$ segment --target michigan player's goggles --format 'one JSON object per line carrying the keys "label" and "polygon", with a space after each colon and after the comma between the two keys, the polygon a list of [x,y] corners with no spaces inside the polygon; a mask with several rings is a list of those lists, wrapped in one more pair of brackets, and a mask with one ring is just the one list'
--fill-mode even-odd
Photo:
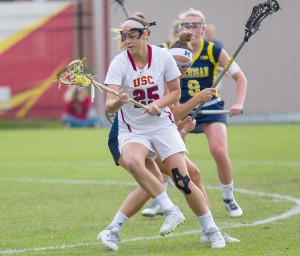
{"label": "michigan player's goggles", "polygon": [[187,69],[191,67],[192,65],[192,61],[184,62],[176,61],[177,67],[180,69]]}
{"label": "michigan player's goggles", "polygon": [[182,22],[181,25],[182,28],[190,29],[191,28],[198,29],[202,27],[205,23],[203,22]]}
{"label": "michigan player's goggles", "polygon": [[[176,62],[178,68],[185,69],[187,69],[191,67],[192,65],[192,52],[190,50],[183,48],[170,48],[169,51],[174,58]],[[186,61],[184,62],[176,60],[175,56],[182,57],[188,61]]]}

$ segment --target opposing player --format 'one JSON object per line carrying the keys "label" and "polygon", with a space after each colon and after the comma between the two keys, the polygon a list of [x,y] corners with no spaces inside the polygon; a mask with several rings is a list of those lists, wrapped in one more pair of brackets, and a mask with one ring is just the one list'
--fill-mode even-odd
{"label": "opposing player", "polygon": [[[188,69],[192,64],[192,47],[190,44],[195,35],[187,30],[184,30],[180,32],[179,31],[177,39],[170,46],[169,52],[171,53],[176,62],[181,74],[180,78],[184,77]],[[213,95],[217,94],[215,89],[212,94],[208,94],[206,98],[203,97],[208,90],[212,90],[211,88],[207,88],[202,91],[183,104],[175,104],[172,109],[176,122],[187,116],[200,102],[204,102],[212,99]],[[199,188],[205,196],[207,205],[209,208],[209,203],[201,178],[199,169],[193,164],[187,156],[185,156],[189,174],[192,180]],[[148,216],[154,213],[156,214],[158,213],[154,211],[160,211],[160,206],[154,203],[154,208],[149,207],[143,210],[143,215],[149,214]],[[224,238],[227,243],[239,242],[239,240],[229,236],[223,232],[221,232]],[[204,232],[202,232],[200,240],[202,243],[209,242],[208,238]],[[161,170],[165,173],[163,164],[158,157],[156,160],[155,160]],[[163,180],[165,189],[166,187],[166,183],[168,180],[168,176],[163,174],[164,180]],[[184,131],[180,130],[183,137],[191,130]]]}
{"label": "opposing player", "polygon": [[[179,103],[183,104],[191,99],[201,91],[212,86],[216,78],[216,73],[218,66],[225,67],[229,60],[229,57],[225,50],[213,43],[203,40],[206,27],[206,23],[204,15],[200,11],[191,9],[181,14],[179,18],[181,22],[181,28],[190,30],[195,35],[195,39],[192,41],[193,49],[193,64],[186,74],[181,80],[181,87],[182,95]],[[237,203],[233,194],[233,182],[231,161],[228,154],[227,143],[227,119],[225,114],[211,115],[206,115],[198,114],[196,117],[197,124],[194,133],[204,132],[208,140],[210,151],[215,161],[220,182],[223,193],[223,200],[226,208],[229,212],[231,217],[240,217],[244,214],[241,208]],[[246,95],[247,81],[242,71],[237,63],[233,62],[228,70],[228,72],[236,83],[237,87],[237,94],[234,105],[230,107],[230,116],[241,114]],[[219,95],[215,95],[212,99],[204,104],[202,109],[208,109],[219,110],[224,109],[224,102]]]}
{"label": "opposing player", "polygon": [[[120,32],[122,45],[126,50],[114,58],[110,66],[105,82],[109,87],[120,92],[120,97],[107,94],[106,107],[109,112],[118,111],[118,140],[122,164],[136,180],[140,186],[128,196],[124,203],[132,202],[132,195],[139,190],[144,190],[144,194],[140,192],[139,197],[151,196],[162,208],[166,217],[159,234],[163,236],[174,230],[180,224],[186,220],[178,208],[171,201],[164,190],[162,184],[145,165],[145,159],[155,157],[156,153],[152,146],[153,144],[163,163],[168,174],[185,197],[190,207],[196,215],[213,248],[220,248],[226,245],[223,236],[215,224],[206,202],[205,197],[201,191],[190,179],[186,165],[184,153],[186,149],[175,124],[174,117],[168,106],[177,102],[180,97],[179,73],[176,63],[168,51],[148,44],[149,26],[153,25],[140,16],[135,16],[127,19],[123,24]],[[118,236],[122,223],[131,215],[125,213],[120,210],[110,225],[97,236],[99,240],[110,249],[118,251]],[[129,103],[129,96],[149,106],[149,110],[145,111]],[[170,93],[164,95],[165,83]],[[132,213],[137,209],[126,209]],[[161,112],[160,117],[156,115]]]}

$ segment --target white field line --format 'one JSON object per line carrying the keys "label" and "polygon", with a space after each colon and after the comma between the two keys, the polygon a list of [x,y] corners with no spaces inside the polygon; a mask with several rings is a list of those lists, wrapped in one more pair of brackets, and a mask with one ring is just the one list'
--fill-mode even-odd
{"label": "white field line", "polygon": [[41,179],[23,178],[0,178],[0,182],[19,182],[30,183],[34,183],[39,184],[37,183],[50,184],[68,184],[87,185],[93,185],[91,184],[98,185],[117,185],[132,186],[136,186],[137,184],[136,182],[132,181],[133,182],[129,181],[128,182],[124,181],[119,181],[121,182],[115,181],[107,181],[87,180],[74,180],[54,179]]}
{"label": "white field line", "polygon": [[[281,214],[269,217],[270,218],[255,221],[252,223],[240,223],[232,225],[223,226],[223,228],[230,227],[240,227],[255,226],[268,223],[274,222],[281,219],[285,219],[295,215],[300,214],[300,199],[289,196],[286,196],[274,193],[269,193],[235,188],[235,191],[246,194],[257,196],[264,196],[273,198],[285,201],[290,201],[295,202],[296,206],[289,210]],[[105,181],[91,181],[87,180],[83,181],[75,180],[65,180],[43,179],[29,179],[1,178],[0,181],[17,182],[44,183],[53,183],[76,184],[88,184],[117,185],[136,186],[136,182],[127,182]],[[90,243],[81,243],[66,245],[44,247],[32,248],[15,249],[11,249],[0,251],[0,254],[13,254],[26,252],[31,251],[40,251],[55,250],[73,248],[86,246],[90,246],[100,244],[96,242],[92,242]],[[150,240],[163,238],[160,236],[152,236],[150,237],[138,237],[121,241],[121,243],[133,242],[143,240]],[[198,233],[201,231],[197,230],[191,230],[186,232],[170,234],[168,237],[175,237]],[[213,186],[207,186],[208,189],[220,189],[219,187]]]}
{"label": "white field line", "polygon": [[[77,166],[79,162],[73,161],[37,161],[39,160],[33,161],[24,161],[20,160],[18,161],[2,161],[0,162],[0,166],[11,166],[22,165],[49,166]],[[285,161],[287,162],[282,161],[278,162],[270,161],[253,161],[249,162],[245,161],[234,161],[235,166],[251,166],[255,165],[260,166],[300,166],[300,162],[298,161]],[[87,165],[100,166],[115,166],[114,162],[109,160],[110,161],[85,161],[86,166]],[[202,159],[204,160],[198,160],[192,161],[196,164],[204,164],[211,163],[212,161]]]}
{"label": "white field line", "polygon": [[[19,160],[17,161],[4,161],[0,162],[0,166],[17,166],[22,165],[26,166],[30,165],[39,166],[77,166],[79,162],[82,163],[82,161],[43,161],[37,160],[31,161],[23,160]],[[107,161],[84,161],[85,166],[86,165],[101,166],[115,166],[114,162],[111,160]]]}

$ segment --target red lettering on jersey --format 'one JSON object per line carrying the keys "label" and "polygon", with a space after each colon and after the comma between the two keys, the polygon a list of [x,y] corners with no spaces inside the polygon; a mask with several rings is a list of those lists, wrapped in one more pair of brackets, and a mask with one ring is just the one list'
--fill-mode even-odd
{"label": "red lettering on jersey", "polygon": [[148,84],[154,84],[154,81],[152,76],[148,76],[147,79],[148,77]]}
{"label": "red lettering on jersey", "polygon": [[133,80],[134,86],[135,87],[141,86],[140,85],[140,78],[135,79]]}
{"label": "red lettering on jersey", "polygon": [[145,76],[141,77],[141,79],[142,85],[146,85],[147,83],[147,78],[148,77]]}
{"label": "red lettering on jersey", "polygon": [[153,84],[154,84],[154,81],[152,76],[144,76],[140,77],[136,79],[133,80],[134,86],[134,87],[138,87],[142,85]]}

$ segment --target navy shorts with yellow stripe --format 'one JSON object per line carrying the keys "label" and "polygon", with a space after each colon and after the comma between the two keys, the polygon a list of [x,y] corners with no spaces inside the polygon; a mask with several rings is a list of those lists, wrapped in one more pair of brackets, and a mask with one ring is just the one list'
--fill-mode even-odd
{"label": "navy shorts with yellow stripe", "polygon": [[119,165],[118,162],[121,154],[120,153],[119,149],[118,134],[118,121],[117,114],[113,122],[109,135],[108,146],[113,157],[114,161],[116,165]]}
{"label": "navy shorts with yellow stripe", "polygon": [[[227,127],[227,119],[226,114],[198,114],[195,119],[196,121],[196,126],[194,130],[189,133],[203,133],[203,131],[201,125],[201,124],[206,123],[210,123],[219,122],[224,123]],[[223,110],[224,108],[224,100],[220,101],[215,104],[205,107],[204,107],[200,110]]]}

